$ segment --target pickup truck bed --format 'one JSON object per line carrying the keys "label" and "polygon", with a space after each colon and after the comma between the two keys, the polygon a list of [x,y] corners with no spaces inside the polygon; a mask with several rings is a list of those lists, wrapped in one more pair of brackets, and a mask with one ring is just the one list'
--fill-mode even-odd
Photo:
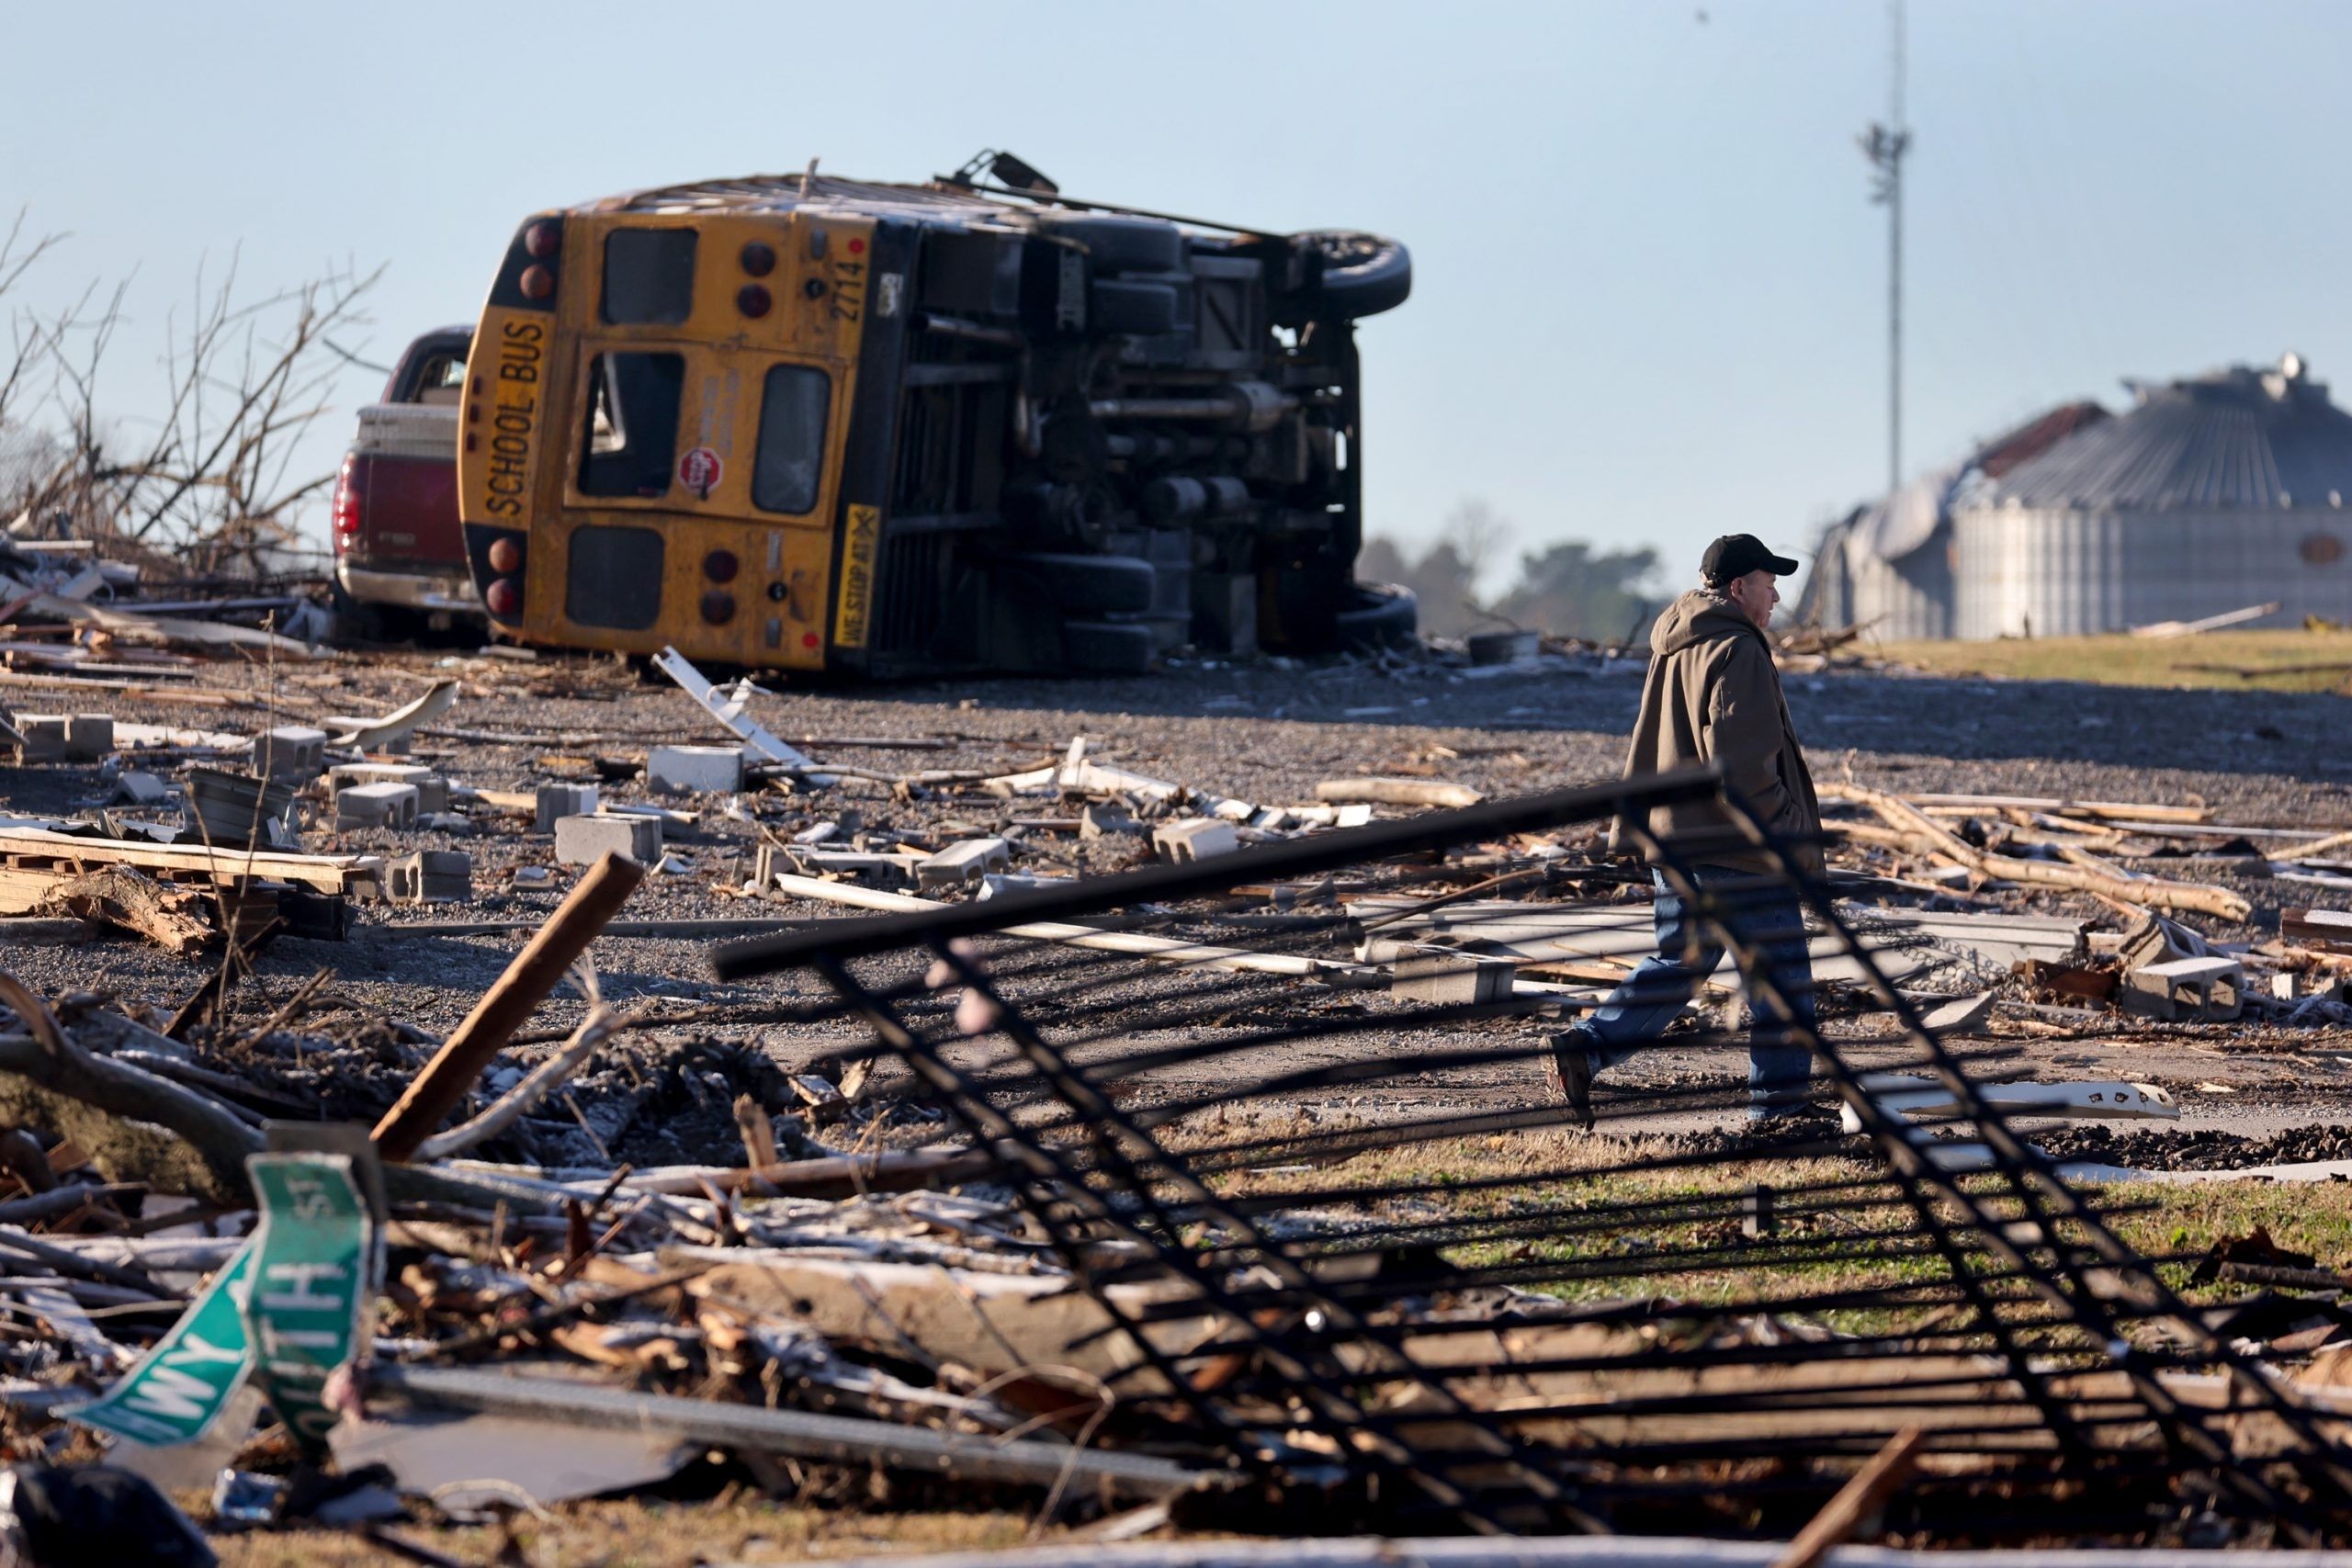
{"label": "pickup truck bed", "polygon": [[442,396],[462,374],[469,331],[445,328],[413,344],[388,384],[385,402],[363,408],[337,483],[334,510],[337,582],[348,632],[368,641],[402,636],[481,611],[465,564],[456,489],[457,405]]}

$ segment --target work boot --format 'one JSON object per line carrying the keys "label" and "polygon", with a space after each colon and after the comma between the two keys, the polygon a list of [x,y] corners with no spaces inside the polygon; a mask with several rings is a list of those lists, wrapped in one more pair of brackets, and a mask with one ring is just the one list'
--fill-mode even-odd
{"label": "work boot", "polygon": [[1543,1063],[1546,1084],[1553,1095],[1569,1107],[1584,1130],[1589,1132],[1596,1125],[1590,1100],[1594,1060],[1580,1031],[1570,1029],[1552,1036]]}

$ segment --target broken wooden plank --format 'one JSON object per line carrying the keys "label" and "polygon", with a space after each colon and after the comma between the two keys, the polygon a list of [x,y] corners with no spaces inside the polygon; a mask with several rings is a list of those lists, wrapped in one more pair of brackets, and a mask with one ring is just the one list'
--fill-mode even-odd
{"label": "broken wooden plank", "polygon": [[[1005,927],[1000,935],[1063,943],[1193,967],[1234,970],[1320,979],[1339,986],[1377,987],[1386,982],[1384,973],[1367,965],[1284,954],[1270,954],[1137,933],[1100,931],[1087,926],[1060,922],[1035,922]],[[954,907],[940,901],[788,874],[776,874],[777,889],[795,897],[893,913],[927,911]]]}
{"label": "broken wooden plank", "polygon": [[0,828],[0,858],[31,869],[66,865],[125,864],[151,872],[172,872],[224,884],[254,877],[290,882],[328,893],[367,890],[381,882],[381,859],[369,855],[326,855],[256,850],[216,850],[198,845],[181,846],[76,835],[38,829]]}
{"label": "broken wooden plank", "polygon": [[1400,778],[1370,777],[1325,780],[1316,785],[1317,799],[1329,804],[1363,803],[1442,808],[1457,808],[1477,805],[1485,799],[1483,794],[1464,784],[1435,781]]}
{"label": "broken wooden plank", "polygon": [[471,1090],[492,1056],[560,980],[644,876],[645,868],[627,857],[608,852],[581,878],[531,942],[526,944],[374,1129],[373,1139],[385,1160],[403,1161],[411,1157]]}

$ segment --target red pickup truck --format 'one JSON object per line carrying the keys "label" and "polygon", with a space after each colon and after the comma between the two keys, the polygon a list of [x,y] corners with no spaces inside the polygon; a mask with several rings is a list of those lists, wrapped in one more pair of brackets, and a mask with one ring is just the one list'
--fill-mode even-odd
{"label": "red pickup truck", "polygon": [[345,636],[371,642],[452,627],[458,617],[481,617],[481,604],[469,575],[458,517],[455,448],[472,329],[461,324],[425,333],[410,344],[390,374],[381,402],[359,410],[357,432],[340,469],[332,507],[337,609]]}

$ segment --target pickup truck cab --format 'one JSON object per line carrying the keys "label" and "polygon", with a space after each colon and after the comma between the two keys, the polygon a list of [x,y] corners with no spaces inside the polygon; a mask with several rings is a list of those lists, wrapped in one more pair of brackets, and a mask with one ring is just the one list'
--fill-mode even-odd
{"label": "pickup truck cab", "polygon": [[451,627],[459,617],[481,617],[481,602],[469,578],[459,524],[457,484],[457,439],[473,328],[459,324],[423,334],[408,347],[389,378],[381,402],[359,410],[357,431],[340,469],[332,509],[337,607],[345,635],[364,640],[384,640]]}

